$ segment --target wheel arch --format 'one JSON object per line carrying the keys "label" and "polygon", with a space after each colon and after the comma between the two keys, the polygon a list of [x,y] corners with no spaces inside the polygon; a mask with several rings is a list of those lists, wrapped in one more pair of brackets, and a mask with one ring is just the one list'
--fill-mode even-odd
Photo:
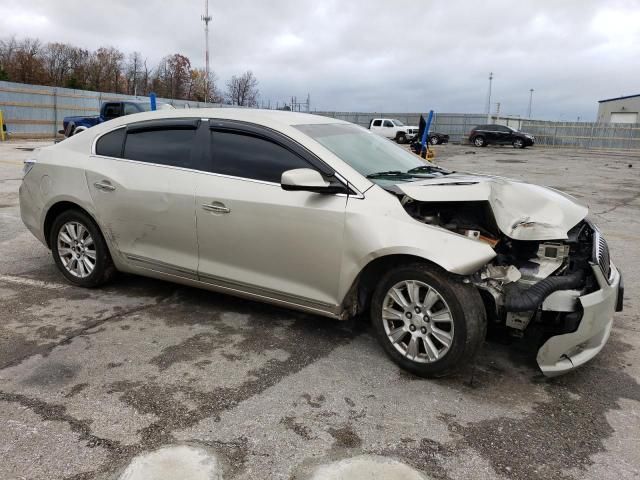
{"label": "wheel arch", "polygon": [[93,220],[103,237],[104,235],[100,226],[93,214],[82,207],[77,203],[67,200],[61,200],[51,205],[45,215],[43,226],[44,237],[48,248],[51,248],[50,237],[51,229],[56,218],[62,213],[69,210],[77,210],[82,212],[88,216]]}
{"label": "wheel arch", "polygon": [[361,270],[354,280],[343,300],[341,310],[343,313],[342,317],[349,317],[357,315],[368,310],[377,282],[381,275],[390,269],[413,264],[420,264],[429,265],[446,272],[444,268],[436,263],[423,257],[417,255],[400,253],[394,253],[377,257],[368,262]]}

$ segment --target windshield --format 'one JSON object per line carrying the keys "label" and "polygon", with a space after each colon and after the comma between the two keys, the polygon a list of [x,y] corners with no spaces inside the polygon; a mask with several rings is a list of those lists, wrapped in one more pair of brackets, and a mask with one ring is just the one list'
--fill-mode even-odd
{"label": "windshield", "polygon": [[412,181],[417,179],[415,174],[408,174],[407,171],[421,167],[439,169],[423,161],[419,156],[412,154],[383,137],[374,134],[367,130],[355,125],[343,124],[313,124],[309,125],[295,125],[297,129],[309,136],[340,158],[361,174],[370,178],[381,173],[387,174],[378,176],[387,178],[392,177],[394,181]]}
{"label": "windshield", "polygon": [[404,126],[404,124],[400,121],[396,119],[393,119],[392,122],[397,126]]}

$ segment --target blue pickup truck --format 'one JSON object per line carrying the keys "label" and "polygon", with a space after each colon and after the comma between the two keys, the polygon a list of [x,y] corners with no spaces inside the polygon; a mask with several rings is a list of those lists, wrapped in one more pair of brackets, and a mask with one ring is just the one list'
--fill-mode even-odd
{"label": "blue pickup truck", "polygon": [[[102,103],[99,116],[76,116],[64,117],[63,122],[63,129],[58,132],[68,137],[92,127],[96,125],[121,116],[148,111],[151,109],[149,101],[120,101],[116,102],[108,102]],[[175,108],[169,104],[158,102],[157,109]]]}

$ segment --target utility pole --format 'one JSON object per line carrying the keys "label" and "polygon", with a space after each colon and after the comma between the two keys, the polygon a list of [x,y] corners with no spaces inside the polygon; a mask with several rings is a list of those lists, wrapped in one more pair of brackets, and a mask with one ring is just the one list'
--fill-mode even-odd
{"label": "utility pole", "polygon": [[208,9],[209,4],[208,0],[205,0],[205,14],[201,18],[205,25],[205,76],[206,74],[205,83],[205,102],[209,101],[209,81],[210,77],[209,56],[209,29],[208,25],[212,18],[209,14]]}
{"label": "utility pole", "polygon": [[488,123],[491,123],[491,102],[492,86],[493,74],[494,73],[490,72],[489,79],[489,85],[487,99],[486,107],[487,119]]}
{"label": "utility pole", "polygon": [[527,118],[531,119],[532,109],[532,99],[534,90],[532,87],[530,90],[530,95],[528,109]]}

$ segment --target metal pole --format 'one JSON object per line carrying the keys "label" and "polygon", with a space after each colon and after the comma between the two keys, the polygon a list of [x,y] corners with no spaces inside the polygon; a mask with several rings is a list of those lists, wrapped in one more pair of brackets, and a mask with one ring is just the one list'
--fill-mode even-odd
{"label": "metal pole", "polygon": [[528,107],[527,118],[531,119],[532,109],[532,99],[534,90],[532,87],[530,90],[530,95]]}
{"label": "metal pole", "polygon": [[205,76],[206,74],[205,83],[205,102],[209,101],[209,78],[210,74],[209,59],[209,30],[208,25],[212,18],[209,14],[208,9],[209,4],[208,0],[205,0],[205,14],[201,18],[205,24]]}
{"label": "metal pole", "polygon": [[493,73],[491,72],[490,72],[489,79],[489,85],[487,99],[486,111],[487,115],[487,119],[488,123],[491,123],[491,112],[490,114],[491,106],[492,82],[493,77]]}

